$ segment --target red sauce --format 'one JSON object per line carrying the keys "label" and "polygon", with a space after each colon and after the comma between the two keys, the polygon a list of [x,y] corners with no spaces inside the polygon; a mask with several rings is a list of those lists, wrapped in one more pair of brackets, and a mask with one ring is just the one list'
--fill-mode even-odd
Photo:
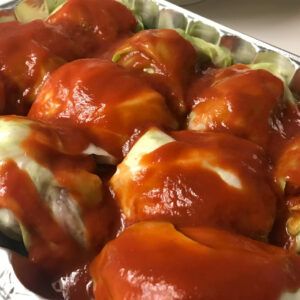
{"label": "red sauce", "polygon": [[127,35],[131,32],[134,32],[137,24],[135,19],[131,12],[123,5],[114,0],[83,0],[69,0],[62,8],[48,18],[47,23],[57,26],[57,27],[74,41],[82,56],[86,56],[94,51],[105,51],[110,44],[123,35]]}
{"label": "red sauce", "polygon": [[[139,161],[143,169],[138,173],[133,175],[125,164],[118,165],[119,172],[112,177],[111,184],[121,208],[125,214],[127,222],[131,223],[146,220],[161,220],[171,222],[177,226],[214,226],[229,229],[257,239],[265,239],[272,228],[275,216],[276,198],[271,180],[270,168],[261,148],[245,140],[230,135],[210,133],[201,133],[189,131],[172,133],[177,141],[169,143],[146,155]],[[239,179],[238,187],[230,185],[225,179],[231,180],[228,172]],[[226,172],[224,181],[213,167]]]}
{"label": "red sauce", "polygon": [[275,177],[280,185],[282,182],[284,185],[285,193],[288,195],[299,194],[300,190],[300,176],[299,172],[300,160],[300,135],[286,143],[285,147],[284,147],[282,152],[276,165],[275,173]]}
{"label": "red sauce", "polygon": [[[0,171],[1,175],[0,185],[1,189],[0,198],[0,207],[9,209],[14,213],[16,217],[30,233],[30,239],[29,254],[31,260],[41,265],[47,270],[56,274],[64,271],[74,265],[74,261],[77,262],[82,260],[82,249],[79,248],[77,243],[65,232],[58,225],[53,218],[45,204],[40,197],[34,185],[26,172],[20,170],[13,161],[7,161],[1,165]],[[19,188],[21,182],[23,188]],[[50,257],[48,253],[52,254]]]}
{"label": "red sauce", "polygon": [[[94,162],[91,158],[79,154],[84,148],[85,143],[83,137],[78,134],[73,136],[73,142],[75,147],[71,148],[69,142],[63,144],[60,135],[50,127],[37,123],[31,125],[31,133],[22,145],[24,153],[52,172],[56,181],[70,193],[79,206],[81,219],[84,225],[87,243],[84,247],[79,245],[64,228],[55,221],[46,202],[41,197],[27,173],[19,169],[13,161],[8,161],[1,165],[0,174],[0,187],[3,192],[0,196],[0,207],[10,209],[26,229],[30,237],[29,258],[33,263],[17,257],[12,261],[22,283],[30,289],[39,294],[55,299],[59,297],[82,300],[91,298],[91,282],[87,269],[88,260],[98,254],[105,243],[116,235],[121,225],[119,211],[105,183],[103,187],[99,177],[89,172],[96,171]],[[6,121],[23,122],[26,118],[7,116]],[[109,173],[109,169],[100,173]],[[57,285],[61,285],[58,292]],[[62,136],[66,137],[65,131]],[[63,277],[58,279],[59,274]],[[62,146],[66,144],[66,149]]]}
{"label": "red sauce", "polygon": [[29,113],[30,118],[61,126],[82,130],[92,143],[101,147],[118,158],[122,159],[122,147],[125,142],[136,129],[147,128],[152,125],[161,126],[165,128],[176,128],[177,123],[167,108],[163,97],[138,78],[122,68],[110,62],[98,59],[87,59],[75,61],[65,65],[54,73],[52,75],[43,87]]}
{"label": "red sauce", "polygon": [[45,271],[35,263],[31,261],[26,257],[21,256],[13,253],[11,259],[11,263],[14,269],[16,275],[19,280],[26,288],[35,293],[48,299],[58,300],[62,299],[58,293],[52,288],[51,284],[54,279],[50,276],[44,272]]}
{"label": "red sauce", "polygon": [[281,249],[247,239],[241,236],[233,236],[225,232],[205,228],[189,229],[184,230],[185,235],[175,229],[170,223],[139,223],[127,229],[115,240],[107,244],[103,251],[94,261],[91,267],[91,273],[95,283],[95,299],[122,299],[126,298],[135,299],[145,297],[151,299],[216,299],[231,300],[235,299],[252,300],[277,300],[285,292],[296,292],[300,285],[300,258]]}
{"label": "red sauce", "polygon": [[[284,135],[274,137],[276,147],[272,148],[273,161],[275,161],[274,176],[281,194],[278,212],[278,215],[275,226],[273,229],[272,240],[276,244],[290,248],[296,249],[296,243],[295,238],[298,231],[294,229],[297,228],[295,220],[300,220],[299,208],[300,182],[299,170],[300,162],[300,143],[299,128],[287,126],[285,128]],[[291,135],[296,135],[292,139]],[[284,121],[288,122],[288,118]]]}
{"label": "red sauce", "polygon": [[74,60],[80,56],[76,48],[76,44],[67,36],[56,27],[48,24],[40,20],[36,20],[28,23],[9,22],[11,23],[1,23],[0,26],[1,30],[3,30],[3,37],[6,43],[11,43],[13,39],[17,39],[18,42],[25,44],[29,41],[34,41],[45,48],[46,48],[53,54],[64,59],[66,61]]}
{"label": "red sauce", "polygon": [[[108,190],[103,184],[100,178],[95,174],[96,170],[95,164],[93,159],[75,152],[76,146],[74,147],[73,152],[64,154],[64,149],[61,149],[61,141],[51,127],[47,128],[42,126],[37,124],[32,126],[32,133],[22,145],[26,154],[31,157],[40,164],[52,172],[56,181],[70,193],[80,209],[80,215],[86,230],[86,238],[88,242],[86,251],[92,255],[97,254],[103,245],[118,229],[116,228],[118,221],[118,212]],[[79,137],[79,146],[81,135],[72,135],[74,144],[77,144],[76,137]]]}
{"label": "red sauce", "polygon": [[25,24],[14,22],[0,24],[1,35],[0,46],[0,68],[5,80],[6,105],[3,114],[14,114],[25,115],[36,97],[41,85],[51,72],[66,62],[81,57],[85,57],[93,51],[105,51],[117,39],[128,35],[134,31],[137,22],[131,12],[118,2],[110,0],[101,1],[93,0],[73,0],[67,2],[61,9],[50,17],[47,22],[35,21]]}
{"label": "red sauce", "polygon": [[17,277],[24,286],[31,291],[48,299],[58,300],[62,299],[83,300],[89,300],[93,298],[93,285],[88,270],[88,265],[79,266],[72,271],[63,276],[58,279],[54,279],[50,277],[41,269],[35,264],[30,261],[26,258],[18,255],[12,255],[12,264]]}
{"label": "red sauce", "polygon": [[4,114],[18,114],[23,115],[27,113],[39,90],[39,87],[52,71],[64,63],[66,59],[71,59],[76,57],[73,50],[74,46],[70,43],[68,39],[50,27],[45,26],[41,21],[36,21],[28,24],[20,24],[15,22],[0,24],[1,35],[0,46],[0,58],[1,74],[4,79],[6,100],[4,110]]}
{"label": "red sauce", "polygon": [[194,74],[197,57],[196,52],[190,43],[173,30],[167,29],[161,29],[159,30],[145,30],[138,33],[129,39],[123,42],[115,52],[114,55],[118,57],[117,63],[126,68],[136,71],[136,75],[141,75],[156,89],[165,96],[172,111],[179,116],[185,116],[186,110],[184,101],[185,95],[185,90],[187,86]]}
{"label": "red sauce", "polygon": [[272,132],[271,139],[270,143],[268,147],[268,152],[274,164],[277,162],[285,148],[290,142],[294,138],[300,135],[300,115],[299,106],[296,104],[287,103],[281,111],[278,120],[277,126],[277,130]]}
{"label": "red sauce", "polygon": [[188,121],[188,128],[205,131],[227,132],[254,142],[266,148],[270,139],[270,133],[277,129],[276,124],[277,118],[276,111],[281,109],[283,101],[283,84],[281,80],[264,70],[252,70],[243,65],[236,65],[228,68],[217,70],[208,69],[204,76],[195,81],[190,89],[188,99],[188,105],[193,108],[192,113]]}
{"label": "red sauce", "polygon": [[[69,0],[61,9],[49,17],[46,22],[36,21],[26,24],[14,22],[0,24],[0,113],[25,115],[35,100],[29,115],[32,119],[41,120],[54,126],[32,125],[32,135],[22,144],[24,152],[53,173],[57,182],[68,190],[78,205],[86,231],[87,245],[81,246],[56,221],[28,175],[11,160],[3,162],[0,167],[0,208],[10,208],[30,234],[29,261],[14,257],[13,264],[22,282],[29,288],[45,297],[83,300],[92,298],[92,283],[89,273],[89,261],[102,250],[102,246],[124,229],[115,197],[124,211],[130,211],[130,215],[125,215],[126,225],[143,220],[169,221],[180,227],[180,231],[165,223],[140,223],[126,229],[118,238],[107,245],[91,266],[96,299],[153,298],[165,299],[174,298],[183,299],[192,298],[214,299],[275,300],[285,291],[295,292],[300,286],[300,258],[277,248],[212,228],[220,228],[290,248],[291,252],[296,248],[295,235],[287,234],[287,224],[291,218],[300,219],[298,149],[291,146],[299,143],[300,123],[298,106],[283,103],[283,83],[264,70],[250,70],[246,66],[238,65],[219,70],[208,69],[187,88],[197,72],[197,54],[189,43],[172,30],[149,30],[133,35],[137,24],[133,14],[121,4],[111,0]],[[181,122],[188,110],[192,110],[194,117],[189,119],[189,128],[202,124],[201,130],[228,133],[246,139],[264,147],[275,169],[274,177],[284,177],[287,182],[284,192],[275,186],[271,175],[273,171],[262,149],[251,142],[220,133],[175,132],[170,134],[177,140],[145,156],[142,161],[144,167],[138,178],[133,178],[124,165],[119,166],[124,180],[121,186],[112,185],[114,191],[110,191],[107,183],[116,169],[102,166],[97,168],[92,158],[80,155],[91,143],[103,148],[121,160],[140,136],[152,125],[167,129],[176,129],[178,125],[171,110]],[[231,186],[219,175],[203,165],[204,161],[236,175],[243,185],[241,189]],[[81,60],[60,66],[77,58],[98,57],[109,59],[116,53],[121,54],[116,64],[98,59]],[[298,94],[297,81],[299,76],[295,76],[293,86]]]}

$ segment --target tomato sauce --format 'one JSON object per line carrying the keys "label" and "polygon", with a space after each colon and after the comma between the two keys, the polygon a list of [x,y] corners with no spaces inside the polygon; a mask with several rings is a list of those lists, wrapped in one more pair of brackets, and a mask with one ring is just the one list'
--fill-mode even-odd
{"label": "tomato sauce", "polygon": [[102,148],[120,160],[122,156],[122,146],[137,129],[147,128],[154,125],[169,129],[177,128],[177,122],[168,109],[163,97],[141,80],[119,66],[111,62],[94,58],[78,60],[65,65],[54,73],[44,85],[29,113],[30,118],[57,125],[82,131],[89,138],[90,142]]}
{"label": "tomato sauce", "polygon": [[227,232],[204,228],[182,229],[182,232],[175,229],[170,223],[138,223],[127,229],[115,240],[107,244],[103,251],[94,261],[91,266],[91,273],[94,278],[96,299],[124,299],[124,295],[130,299],[138,299],[144,297],[151,299],[212,299],[235,300],[241,299],[248,300],[278,300],[284,292],[296,292],[299,287],[300,277],[300,258],[283,250],[239,236],[233,236]]}
{"label": "tomato sauce", "polygon": [[[28,245],[28,259],[12,256],[12,262],[17,274],[26,287],[43,296],[52,299],[70,299],[74,300],[139,298],[162,299],[210,299],[277,300],[283,292],[296,292],[300,285],[300,260],[294,253],[299,250],[295,237],[298,232],[293,230],[300,219],[300,187],[298,150],[288,148],[293,144],[298,145],[300,129],[299,105],[285,102],[283,83],[265,70],[251,70],[246,66],[238,65],[219,70],[198,65],[196,52],[191,45],[173,30],[146,30],[135,34],[137,23],[132,13],[118,2],[110,0],[69,0],[62,8],[54,13],[45,21],[34,21],[24,25],[17,22],[0,23],[0,114],[26,115],[29,111],[29,118],[41,121],[49,125],[32,125],[32,132],[22,145],[25,154],[50,171],[59,185],[63,186],[69,191],[80,210],[80,216],[86,230],[83,246],[58,224],[27,173],[19,168],[13,160],[0,161],[0,208],[9,208],[30,234]],[[104,149],[121,161],[141,135],[153,125],[168,131],[180,128],[196,129],[207,133],[187,131],[169,133],[176,141],[163,146],[144,157],[141,161],[143,168],[138,177],[132,179],[129,170],[121,164],[117,168],[123,172],[124,180],[122,185],[117,187],[111,181],[117,167],[96,164],[94,157],[83,156],[82,152],[92,144]],[[213,167],[230,173],[239,179],[230,184]],[[284,247],[288,250],[251,240],[238,234]],[[284,188],[278,185],[280,176],[287,182]],[[144,220],[158,223],[137,223]],[[176,228],[171,225],[160,221],[172,222]]]}
{"label": "tomato sauce", "polygon": [[[273,190],[271,176],[268,163],[261,148],[249,142],[230,135],[193,132],[172,132],[177,141],[169,143],[142,157],[140,161],[141,171],[132,174],[129,168],[124,164],[119,165],[117,173],[112,177],[111,184],[112,188],[129,224],[145,220],[169,221],[178,226],[211,226],[225,228],[258,239],[266,239],[272,227],[274,218],[277,199]],[[237,182],[234,178],[238,178]]]}
{"label": "tomato sauce", "polygon": [[69,0],[64,6],[48,18],[47,23],[59,28],[65,35],[69,36],[81,53],[82,57],[86,57],[95,51],[99,52],[99,51],[103,52],[117,39],[134,32],[137,24],[135,19],[131,12],[123,5],[116,1],[106,0],[87,0],[83,1],[79,0]]}
{"label": "tomato sauce", "polygon": [[158,91],[165,96],[172,111],[179,117],[185,117],[186,112],[185,101],[185,91],[195,72],[197,59],[196,52],[192,45],[173,30],[167,29],[161,29],[159,30],[145,30],[138,33],[123,42],[115,51],[113,55],[114,60],[120,65],[128,69],[135,71],[136,75],[141,76],[146,80]]}
{"label": "tomato sauce", "polygon": [[[74,241],[56,223],[38,194],[36,189],[27,173],[19,169],[17,165],[12,161],[8,161],[1,165],[1,183],[0,206],[9,209],[14,212],[16,217],[30,233],[29,249],[30,259],[42,265],[51,272],[58,273],[71,267],[75,261],[81,260],[82,251]],[[49,250],[53,254],[52,258],[48,256]],[[19,188],[19,182],[22,182],[22,189]]]}
{"label": "tomato sauce", "polygon": [[[55,136],[55,131],[50,127],[33,124],[33,129],[29,137],[23,142],[22,146],[26,154],[53,173],[54,177],[59,184],[68,190],[80,207],[81,215],[86,230],[87,238],[89,242],[88,249],[91,255],[98,253],[105,241],[113,236],[118,229],[115,224],[118,224],[118,211],[106,185],[96,174],[98,173],[103,174],[103,172],[98,172],[94,161],[92,157],[81,155],[85,142],[84,138],[79,134],[72,135],[73,149],[64,141],[68,148],[61,148],[61,136]],[[104,174],[109,172],[109,170],[104,170]],[[70,149],[70,153],[64,152]],[[65,131],[63,137],[65,137]]]}
{"label": "tomato sauce", "polygon": [[16,114],[23,115],[27,113],[39,90],[40,86],[53,70],[65,63],[66,59],[74,59],[77,55],[73,52],[74,45],[70,43],[68,39],[49,26],[40,21],[34,21],[34,22],[22,25],[15,22],[0,24],[1,35],[0,46],[0,70],[4,83],[4,91],[6,99],[3,114]]}
{"label": "tomato sauce", "polygon": [[[87,265],[88,261],[98,253],[106,242],[117,234],[121,225],[119,211],[106,184],[102,187],[101,194],[90,194],[89,203],[82,202],[82,195],[72,193],[80,206],[82,218],[86,229],[89,249],[82,248],[58,225],[51,215],[46,203],[42,200],[27,173],[19,169],[13,161],[7,161],[1,168],[2,194],[0,198],[0,207],[10,209],[30,234],[29,258],[32,263],[16,256],[12,262],[21,282],[30,289],[39,294],[54,299],[72,297],[69,299],[91,299],[92,287]],[[52,129],[34,124],[32,133],[25,141],[22,146],[26,154],[51,171],[58,183],[72,191],[78,191],[80,186],[84,189],[88,189],[90,184],[94,184],[91,176],[87,171],[96,171],[94,163],[91,158],[78,155],[63,154],[59,152],[60,141]],[[109,174],[112,170],[108,169],[98,172],[102,174]],[[99,201],[99,197],[103,198],[99,205],[95,204]],[[83,187],[83,177],[86,181]],[[76,140],[72,141],[76,144]]]}
{"label": "tomato sauce", "polygon": [[188,101],[188,105],[193,108],[188,120],[188,129],[205,131],[224,132],[228,132],[237,136],[247,139],[264,147],[268,145],[270,138],[270,134],[276,125],[277,117],[276,112],[280,110],[283,106],[283,96],[284,90],[282,81],[265,70],[252,70],[243,65],[235,65],[228,68],[217,70],[209,70],[192,85],[189,92]]}
{"label": "tomato sauce", "polygon": [[4,114],[14,114],[25,115],[36,97],[40,87],[51,72],[66,62],[91,55],[93,51],[99,52],[101,47],[103,53],[118,37],[127,36],[135,30],[136,21],[131,12],[118,2],[109,0],[101,1],[89,0],[83,1],[73,0],[66,3],[62,9],[49,17],[47,22],[35,21],[25,24],[16,22],[0,23],[1,32],[0,49],[0,71],[3,75],[5,83],[5,94],[7,99],[5,105]]}

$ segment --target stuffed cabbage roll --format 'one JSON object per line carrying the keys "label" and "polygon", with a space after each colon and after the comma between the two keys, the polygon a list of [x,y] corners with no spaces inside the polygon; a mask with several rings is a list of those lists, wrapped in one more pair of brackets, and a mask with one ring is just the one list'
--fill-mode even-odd
{"label": "stuffed cabbage roll", "polygon": [[166,128],[176,128],[177,124],[167,107],[163,97],[145,83],[121,67],[111,62],[98,59],[84,59],[68,63],[52,74],[41,90],[29,113],[30,118],[67,127],[72,127],[77,130],[81,130],[89,137],[91,141],[119,159],[122,159],[122,146],[136,130],[142,130],[154,124]]}
{"label": "stuffed cabbage roll", "polygon": [[295,300],[300,298],[300,258],[281,249],[245,238],[241,236],[235,236],[225,232],[206,228],[185,229],[177,230],[169,223],[146,222],[133,225],[125,230],[118,238],[108,243],[98,257],[92,262],[91,271],[94,282],[95,300],[106,299],[169,299],[250,300]]}
{"label": "stuffed cabbage roll", "polygon": [[136,20],[132,13],[123,5],[114,0],[83,0],[68,0],[65,4],[50,15],[46,22],[57,27],[74,41],[81,54],[86,57],[89,54],[94,51],[104,51],[117,39],[133,33],[137,24]]}
{"label": "stuffed cabbage roll", "polygon": [[286,216],[286,229],[288,233],[293,240],[290,246],[296,250],[296,251],[300,252],[300,136],[297,136],[285,145],[276,165],[275,172],[275,178],[277,182],[280,189],[284,195],[284,205],[287,211]]}
{"label": "stuffed cabbage roll", "polygon": [[22,24],[15,22],[0,24],[0,29],[2,33],[0,41],[0,73],[3,79],[6,101],[3,114],[18,114],[23,115],[27,113],[38,92],[40,86],[51,72],[67,61],[78,57],[76,50],[76,46],[65,36],[53,28],[40,21],[36,21],[26,24]]}
{"label": "stuffed cabbage roll", "polygon": [[277,120],[281,105],[284,93],[284,86],[282,81],[267,71],[263,70],[253,70],[244,65],[235,65],[228,68],[222,69],[210,69],[201,77],[192,84],[189,91],[188,104],[192,109],[188,121],[188,129],[204,131],[228,132],[237,136],[247,139],[264,147],[269,143],[269,135],[272,130],[277,130],[278,124]]}
{"label": "stuffed cabbage roll", "polygon": [[284,106],[280,113],[280,118],[278,119],[277,128],[280,130],[273,131],[271,134],[270,142],[268,146],[268,154],[275,165],[278,162],[281,156],[286,150],[295,138],[300,135],[300,108],[299,103],[295,102],[287,102]]}
{"label": "stuffed cabbage roll", "polygon": [[[10,116],[0,118],[0,230],[13,238],[23,239],[31,259],[49,271],[59,272],[99,250],[108,235],[108,216],[104,217],[102,212],[103,196],[102,181],[98,176],[92,173],[95,167],[92,159],[86,155],[82,154],[76,146],[71,149],[70,145],[62,140],[62,136],[55,130],[38,122],[31,121],[25,118]],[[73,144],[79,143],[73,134]]]}
{"label": "stuffed cabbage roll", "polygon": [[182,116],[186,113],[185,102],[185,90],[195,71],[197,57],[196,52],[191,43],[187,41],[174,30],[168,29],[161,29],[159,30],[145,30],[138,33],[123,42],[115,52],[113,57],[113,61],[128,69],[131,69],[142,75],[148,81],[161,93],[165,96],[172,111]]}
{"label": "stuffed cabbage roll", "polygon": [[286,144],[278,160],[275,172],[276,179],[281,189],[288,195],[295,195],[300,194],[300,174],[299,170],[300,164],[300,136],[297,136],[286,143]]}
{"label": "stuffed cabbage roll", "polygon": [[276,199],[269,172],[269,166],[262,149],[258,146],[245,140],[230,135],[218,133],[202,133],[190,131],[173,132],[170,136],[154,128],[144,134],[135,144],[117,169],[110,181],[111,187],[128,224],[145,220],[158,220],[168,221],[178,226],[213,226],[228,229],[258,239],[266,239],[272,227],[275,217]]}

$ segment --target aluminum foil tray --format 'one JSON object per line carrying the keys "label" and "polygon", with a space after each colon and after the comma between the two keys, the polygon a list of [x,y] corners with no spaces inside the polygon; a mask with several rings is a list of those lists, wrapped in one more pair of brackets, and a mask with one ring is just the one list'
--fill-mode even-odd
{"label": "aluminum foil tray", "polygon": [[[245,64],[260,63],[264,62],[269,63],[275,63],[284,75],[287,83],[294,94],[300,96],[300,56],[294,54],[234,30],[171,3],[164,0],[156,0],[155,2],[158,7],[157,15],[149,19],[149,15],[142,15],[146,25],[151,28],[181,28],[190,35],[201,38],[208,42],[228,48],[232,53],[234,63],[241,63]],[[138,1],[133,0],[124,2],[134,2],[138,10],[147,12],[147,8],[154,4],[152,0],[144,0],[143,3],[137,4]],[[155,12],[155,7],[151,9]]]}
{"label": "aluminum foil tray", "polygon": [[[201,38],[208,42],[228,48],[232,53],[233,59],[233,63],[242,63],[247,64],[254,63],[267,62],[276,63],[278,67],[285,75],[287,83],[296,96],[300,96],[300,57],[286,51],[224,26],[166,1],[162,0],[118,0],[132,7],[136,14],[140,16],[146,28],[180,28],[192,36]],[[45,299],[29,292],[19,281],[10,262],[11,254],[3,250],[7,247],[24,253],[24,249],[18,249],[18,244],[6,238],[0,232],[0,299],[10,300],[29,299]],[[47,17],[53,8],[53,3],[62,4],[62,0],[24,0],[20,3],[28,5],[33,2],[37,11],[35,18],[43,19]],[[18,19],[18,10],[14,7],[9,5],[3,6],[0,5],[0,21],[9,21]],[[31,21],[23,16],[21,21]]]}

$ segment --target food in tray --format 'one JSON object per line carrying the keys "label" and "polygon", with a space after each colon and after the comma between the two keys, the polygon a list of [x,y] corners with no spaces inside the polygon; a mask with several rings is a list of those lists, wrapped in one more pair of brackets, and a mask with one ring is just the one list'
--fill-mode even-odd
{"label": "food in tray", "polygon": [[30,106],[33,102],[38,92],[38,88],[49,74],[49,73],[63,64],[68,60],[76,59],[76,46],[66,37],[57,30],[51,27],[46,26],[42,21],[36,21],[26,24],[20,24],[16,22],[4,23],[0,24],[1,35],[0,44],[0,57],[2,81],[4,82],[5,98],[5,103],[2,110],[4,114],[26,114]]}
{"label": "food in tray", "polygon": [[89,55],[92,51],[104,51],[117,39],[130,34],[133,33],[137,25],[136,21],[131,12],[122,5],[116,1],[104,0],[99,1],[95,0],[81,1],[83,0],[70,0],[58,10],[49,16],[49,18],[45,22],[58,28],[63,33],[76,43],[76,47],[83,56]]}
{"label": "food in tray", "polygon": [[272,227],[275,218],[276,196],[272,188],[269,176],[269,167],[266,157],[260,147],[245,140],[237,138],[231,135],[214,133],[204,133],[189,131],[177,131],[167,135],[156,129],[151,129],[137,141],[123,161],[118,167],[110,182],[117,201],[129,224],[147,220],[169,221],[176,226],[185,227],[211,226],[218,227],[243,234],[258,239],[266,239]]}
{"label": "food in tray", "polygon": [[[149,29],[154,22],[151,13],[156,8],[148,1],[147,14],[134,6],[140,2],[124,1],[132,10],[113,0],[69,0],[46,19],[25,23],[13,22],[0,24],[2,35],[0,43],[0,232],[25,244],[29,260],[40,269],[44,290],[35,289],[36,282],[28,285],[44,297],[54,294],[54,299],[206,299],[245,299],[284,300],[300,298],[300,245],[299,180],[298,176],[300,120],[297,101],[288,88],[289,79],[285,71],[271,64],[260,61],[253,65],[235,64],[229,50],[192,35],[194,25],[186,29]],[[17,270],[21,278],[28,278],[29,268]],[[164,20],[157,20],[160,27]]]}
{"label": "food in tray", "polygon": [[[176,229],[171,223],[149,222],[135,224],[128,228],[116,239],[106,245],[99,256],[95,259],[91,266],[91,273],[94,280],[96,299],[193,299],[241,299],[250,300],[281,299],[298,299],[299,294],[294,297],[283,291],[297,289],[300,280],[299,259],[281,249],[251,240],[244,237],[209,228],[184,228]],[[239,282],[233,287],[232,282]],[[291,264],[295,267],[290,269]]]}
{"label": "food in tray", "polygon": [[186,112],[184,97],[184,92],[193,74],[196,64],[196,52],[191,43],[182,38],[176,31],[168,29],[163,30],[147,30],[139,32],[132,37],[124,41],[116,50],[113,56],[112,60],[127,69],[135,70],[143,76],[160,92],[165,96],[173,112],[180,116],[184,115]]}
{"label": "food in tray", "polygon": [[1,180],[0,225],[1,230],[18,239],[23,239],[29,253],[30,258],[47,270],[53,272],[60,272],[82,260],[89,254],[95,253],[107,238],[107,230],[106,225],[108,216],[104,216],[102,210],[104,193],[101,178],[93,173],[96,164],[88,155],[84,154],[88,144],[84,137],[74,134],[72,141],[65,139],[66,132],[60,133],[54,129],[41,123],[17,116],[1,116],[0,121],[0,176]]}
{"label": "food in tray", "polygon": [[151,125],[156,125],[168,129],[177,129],[177,122],[169,110],[163,97],[142,80],[112,62],[98,59],[82,59],[66,64],[54,73],[40,90],[39,94],[29,113],[29,118],[82,130],[95,144],[103,148],[119,160],[122,158],[122,146],[136,130],[146,128]]}
{"label": "food in tray", "polygon": [[288,211],[287,224],[286,228],[289,234],[294,238],[293,245],[299,253],[300,251],[300,204],[299,197],[300,179],[299,175],[300,159],[300,141],[299,137],[295,137],[295,138],[288,142],[284,148],[281,154],[275,167],[275,178],[278,185],[281,190],[285,196],[285,204]]}
{"label": "food in tray", "polygon": [[189,91],[188,101],[192,110],[188,119],[188,129],[203,131],[228,132],[235,135],[249,140],[261,146],[266,147],[270,139],[270,133],[272,130],[276,131],[279,123],[280,111],[284,106],[284,87],[282,81],[267,71],[263,70],[253,70],[244,65],[235,65],[228,68],[216,70],[217,69],[210,69],[202,76],[193,83]]}

